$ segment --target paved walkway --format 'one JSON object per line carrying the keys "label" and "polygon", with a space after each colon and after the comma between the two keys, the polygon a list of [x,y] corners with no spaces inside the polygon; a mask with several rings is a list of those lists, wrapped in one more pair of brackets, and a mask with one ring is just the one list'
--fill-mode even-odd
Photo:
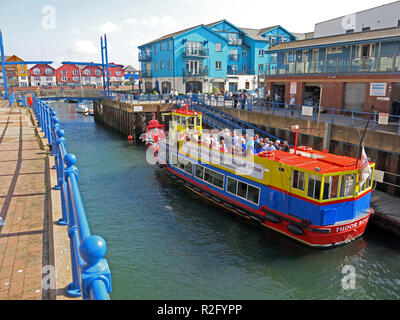
{"label": "paved walkway", "polygon": [[27,109],[15,107],[9,109],[8,102],[0,100],[0,216],[6,223],[0,227],[0,300],[9,299],[15,300],[28,299],[49,299],[49,294],[46,290],[42,290],[42,267],[49,264],[47,215],[46,178],[46,154],[40,147]]}

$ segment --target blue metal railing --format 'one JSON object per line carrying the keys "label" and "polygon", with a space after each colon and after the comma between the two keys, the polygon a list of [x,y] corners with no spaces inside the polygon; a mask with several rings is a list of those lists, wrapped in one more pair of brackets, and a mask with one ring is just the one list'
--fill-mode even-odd
{"label": "blue metal railing", "polygon": [[57,178],[58,184],[53,188],[60,191],[61,195],[62,217],[57,224],[68,226],[68,235],[70,240],[72,272],[72,282],[67,286],[66,291],[67,295],[71,297],[81,297],[86,300],[110,300],[109,294],[111,291],[111,275],[107,260],[104,257],[106,253],[106,242],[102,237],[91,234],[81,196],[78,184],[78,169],[75,165],[77,159],[74,154],[67,153],[64,132],[59,125],[59,121],[54,110],[45,103],[32,94],[32,109],[41,129],[47,139],[52,151],[51,155],[55,156],[55,166],[52,168],[57,170]]}

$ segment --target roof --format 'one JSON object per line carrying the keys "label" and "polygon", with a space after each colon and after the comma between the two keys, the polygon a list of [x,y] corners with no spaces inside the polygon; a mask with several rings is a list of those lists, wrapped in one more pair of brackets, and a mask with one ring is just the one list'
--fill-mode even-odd
{"label": "roof", "polygon": [[[382,7],[389,6],[393,5],[400,2],[400,1],[396,1],[389,3],[378,6],[371,8],[366,9],[352,13],[351,15],[356,14],[358,14],[364,12],[375,10]],[[343,16],[335,18],[334,18],[327,20],[316,23],[316,25],[331,21],[345,18],[346,17],[350,15],[345,15],[347,16]]]}
{"label": "roof", "polygon": [[298,150],[296,155],[292,153],[288,153],[283,151],[276,151],[272,152],[272,157],[269,159],[281,162],[283,163],[300,169],[317,172],[323,174],[333,174],[339,172],[344,172],[348,171],[359,170],[361,166],[361,160],[357,162],[356,158],[346,156],[342,156],[315,150],[304,152]]}
{"label": "roof", "polygon": [[129,65],[123,69],[126,71],[131,72],[138,72],[138,70],[130,65]]}
{"label": "roof", "polygon": [[260,31],[259,29],[243,28],[239,28],[242,30],[246,33],[247,36],[254,40],[265,41],[269,41],[269,40],[265,38],[260,35]]}
{"label": "roof", "polygon": [[144,46],[157,42],[171,38],[172,38],[179,35],[196,28],[201,26],[205,26],[202,24],[196,26],[184,29],[170,34],[165,35],[159,38],[147,43],[140,46],[140,47]]}
{"label": "roof", "polygon": [[301,40],[280,44],[275,46],[267,51],[273,51],[293,49],[306,47],[325,46],[334,45],[342,43],[364,41],[394,37],[400,37],[400,27],[396,27],[394,28],[389,28],[378,30],[367,31],[348,34],[331,36],[316,38]]}

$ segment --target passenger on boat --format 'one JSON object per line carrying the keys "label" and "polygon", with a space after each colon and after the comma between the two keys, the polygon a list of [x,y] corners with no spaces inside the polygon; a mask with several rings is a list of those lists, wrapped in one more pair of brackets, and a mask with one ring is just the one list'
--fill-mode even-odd
{"label": "passenger on boat", "polygon": [[287,141],[284,141],[282,148],[282,152],[283,151],[290,153],[290,148]]}

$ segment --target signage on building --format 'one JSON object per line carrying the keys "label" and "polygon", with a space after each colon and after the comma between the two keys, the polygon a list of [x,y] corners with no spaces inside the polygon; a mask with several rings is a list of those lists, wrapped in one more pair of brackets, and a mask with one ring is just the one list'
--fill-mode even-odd
{"label": "signage on building", "polygon": [[141,106],[134,106],[134,112],[142,112],[143,111],[143,107]]}
{"label": "signage on building", "polygon": [[309,106],[302,106],[302,115],[305,116],[313,116],[313,107]]}
{"label": "signage on building", "polygon": [[384,125],[388,125],[389,114],[387,113],[379,113],[378,124]]}
{"label": "signage on building", "polygon": [[386,96],[386,91],[387,83],[371,83],[370,86],[370,96]]}
{"label": "signage on building", "polygon": [[290,94],[296,94],[297,90],[297,82],[291,82],[290,85]]}

